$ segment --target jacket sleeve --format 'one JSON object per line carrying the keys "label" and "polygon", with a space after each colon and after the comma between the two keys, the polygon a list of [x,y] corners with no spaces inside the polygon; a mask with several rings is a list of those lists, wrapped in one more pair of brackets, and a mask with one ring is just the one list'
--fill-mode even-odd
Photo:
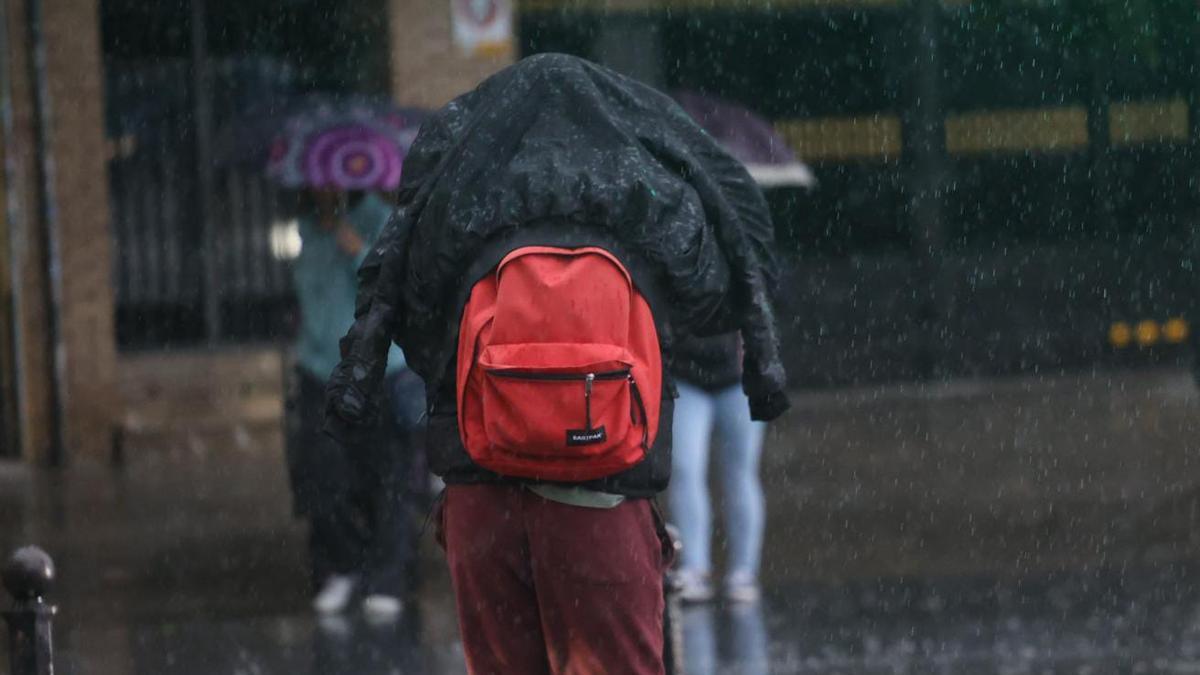
{"label": "jacket sleeve", "polygon": [[743,386],[750,400],[752,418],[759,420],[772,420],[783,414],[791,406],[786,393],[787,378],[783,363],[774,301],[778,277],[777,262],[771,246],[774,240],[773,225],[769,216],[769,210],[760,190],[743,166],[722,151],[714,153],[706,149],[701,152],[702,159],[711,166],[736,217],[737,228],[726,221],[721,236],[741,283],[743,315],[740,326],[745,346],[743,361]]}
{"label": "jacket sleeve", "polygon": [[326,387],[325,432],[343,445],[356,445],[367,439],[379,420],[383,380],[386,372],[388,352],[404,313],[402,305],[402,283],[408,271],[406,262],[410,235],[419,212],[413,207],[441,162],[453,134],[446,124],[444,111],[425,121],[405,162],[405,176],[397,198],[398,206],[358,270],[358,288],[354,323],[340,342],[341,360],[334,370]]}
{"label": "jacket sleeve", "polygon": [[331,375],[326,388],[326,413],[324,431],[342,445],[357,445],[366,440],[379,421],[381,392],[391,340],[391,329],[395,316],[395,308],[385,290],[392,285],[394,267],[386,256],[394,227],[390,226],[368,254],[358,272],[359,286],[354,323],[340,342],[341,359]]}
{"label": "jacket sleeve", "polygon": [[731,329],[740,329],[744,342],[743,369],[743,387],[750,400],[752,418],[759,420],[774,420],[790,407],[786,391],[787,379],[782,360],[777,322],[774,310],[774,292],[777,276],[776,260],[772,249],[774,234],[768,208],[760,189],[743,166],[716,145],[715,140],[698,130],[684,135],[688,153],[692,153],[694,168],[689,174],[689,181],[704,202],[707,216],[716,228],[721,247],[731,267],[731,297],[727,297],[720,310],[704,325],[695,327],[698,334],[712,334]]}

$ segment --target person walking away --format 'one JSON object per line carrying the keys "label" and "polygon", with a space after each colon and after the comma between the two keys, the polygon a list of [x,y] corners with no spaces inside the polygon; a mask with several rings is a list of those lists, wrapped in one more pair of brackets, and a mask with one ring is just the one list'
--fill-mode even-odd
{"label": "person walking away", "polygon": [[717,332],[740,329],[746,337],[746,384],[755,416],[770,420],[789,407],[769,291],[774,279],[770,221],[765,201],[751,177],[666,96],[635,81],[573,56],[532,56],[502,71],[426,119],[406,161],[396,215],[362,268],[356,322],[343,341],[343,357],[327,387],[327,430],[345,439],[374,423],[388,343],[397,341],[427,385],[429,467],[447,482],[437,520],[450,571],[467,665],[471,674],[663,673],[663,574],[672,551],[654,501],[669,480],[673,389],[664,365],[671,335],[694,328]]}
{"label": "person walking away", "polygon": [[666,469],[670,425],[659,422],[671,399],[664,397],[662,355],[649,302],[609,247],[517,247],[475,286],[464,314],[457,365],[458,434],[466,457],[444,457],[457,465],[448,474],[440,522],[471,672],[661,673],[663,642],[663,575],[671,555],[663,521],[651,499]]}
{"label": "person walking away", "polygon": [[340,358],[338,342],[353,320],[356,285],[355,273],[390,214],[390,208],[376,195],[316,190],[303,196],[305,215],[298,220],[302,246],[293,268],[299,312],[299,333],[294,347],[296,363],[289,401],[288,465],[295,510],[308,521],[314,610],[326,614],[340,612],[360,594],[369,617],[385,619],[398,615],[410,576],[414,549],[409,478],[417,452],[411,440],[424,406],[424,388],[420,378],[406,368],[402,351],[393,346],[385,379],[387,416],[367,441],[347,452],[321,432],[324,410],[324,382]]}
{"label": "person walking away", "polygon": [[724,517],[729,546],[723,588],[726,599],[736,602],[754,602],[760,597],[758,575],[765,519],[764,497],[758,473],[765,424],[751,420],[749,403],[740,386],[740,338],[736,333],[704,338],[689,336],[676,343],[672,368],[679,393],[674,412],[673,474],[669,492],[671,518],[679,529],[682,543],[682,563],[678,575],[681,600],[700,603],[715,597],[711,577],[711,505],[708,484],[709,455],[715,433],[719,480],[724,493]]}

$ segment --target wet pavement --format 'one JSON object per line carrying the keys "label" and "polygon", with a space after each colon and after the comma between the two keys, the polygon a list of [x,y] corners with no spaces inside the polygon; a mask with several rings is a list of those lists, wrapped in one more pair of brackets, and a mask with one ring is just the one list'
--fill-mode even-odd
{"label": "wet pavement", "polygon": [[[770,512],[763,574],[766,597],[758,607],[689,607],[683,621],[689,673],[1200,673],[1200,542],[1195,532],[1200,513],[1200,396],[1186,371],[1165,369],[1063,376],[896,386],[799,394],[794,411],[772,428],[763,467]],[[318,622],[306,608],[302,526],[292,519],[277,430],[237,429],[205,437],[132,439],[124,468],[81,462],[59,474],[0,464],[0,548],[35,540],[59,561],[59,673],[78,674],[464,673],[448,586],[438,553],[425,537],[421,588],[400,623],[374,626],[357,613]]]}

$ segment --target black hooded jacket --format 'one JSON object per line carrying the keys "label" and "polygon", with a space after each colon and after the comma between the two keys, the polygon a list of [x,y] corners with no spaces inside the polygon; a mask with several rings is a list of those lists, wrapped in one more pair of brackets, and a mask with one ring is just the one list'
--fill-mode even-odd
{"label": "black hooded jacket", "polygon": [[[773,419],[787,409],[786,380],[770,293],[775,281],[772,225],[762,193],[747,172],[665,95],[602,67],[574,57],[550,54],[530,57],[498,73],[425,120],[407,159],[396,213],[360,269],[356,321],[342,342],[343,359],[332,375],[327,392],[327,432],[350,444],[375,422],[388,345],[393,339],[404,349],[409,366],[427,381],[431,436],[454,415],[453,375],[459,323],[471,287],[508,252],[523,245],[604,246],[623,260],[654,311],[666,354],[675,330],[709,334],[740,330],[744,341],[743,383],[755,419]],[[431,465],[451,479],[480,479],[480,469],[466,462],[454,428],[454,449],[433,447],[451,438],[430,438]],[[600,486],[624,494],[651,492],[665,486],[668,448],[650,459],[659,468]],[[669,444],[669,429],[659,435]]]}
{"label": "black hooded jacket", "polygon": [[737,384],[741,375],[741,364],[739,358],[741,349],[739,336],[735,332],[702,338],[690,335],[678,337],[673,346],[671,372],[678,379],[710,392],[717,392]]}

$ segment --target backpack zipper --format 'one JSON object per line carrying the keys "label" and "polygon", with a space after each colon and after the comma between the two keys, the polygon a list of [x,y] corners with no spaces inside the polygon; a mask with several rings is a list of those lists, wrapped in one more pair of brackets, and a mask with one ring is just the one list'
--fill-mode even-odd
{"label": "backpack zipper", "polygon": [[640,413],[641,424],[642,428],[642,446],[644,451],[649,452],[648,441],[648,421],[643,400],[632,372],[629,372],[627,377],[631,392],[631,422],[636,425],[639,424],[635,411]]}
{"label": "backpack zipper", "polygon": [[648,451],[648,435],[647,420],[644,403],[635,379],[630,369],[626,369],[584,374],[568,373],[543,373],[519,369],[506,369],[502,370],[484,370],[490,375],[514,379],[553,381],[583,381],[585,385],[585,402],[586,430],[592,430],[592,423],[590,402],[594,380],[617,380],[624,379],[629,383],[631,392],[631,405],[630,410],[631,422],[635,425],[639,424],[639,412],[642,429],[642,447]]}
{"label": "backpack zipper", "polygon": [[626,379],[630,374],[630,370],[626,369],[593,373],[580,374],[576,373],[542,373],[535,371],[517,369],[485,370],[488,374],[501,377],[532,380],[569,381],[585,381],[590,378],[594,380],[613,380]]}
{"label": "backpack zipper", "polygon": [[586,375],[585,384],[585,416],[586,424],[585,429],[589,431],[593,430],[591,411],[591,399],[593,384],[596,376],[593,372]]}

